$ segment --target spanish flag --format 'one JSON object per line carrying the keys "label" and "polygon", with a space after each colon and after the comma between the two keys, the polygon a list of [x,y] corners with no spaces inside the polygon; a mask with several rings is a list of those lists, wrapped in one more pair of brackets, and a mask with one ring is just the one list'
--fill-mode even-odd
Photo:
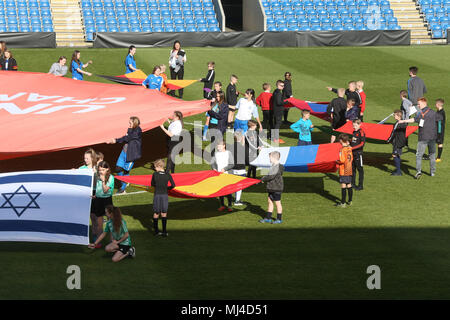
{"label": "spanish flag", "polygon": [[[260,182],[260,180],[229,174],[222,173],[212,170],[206,171],[176,173],[172,174],[176,187],[168,192],[169,196],[180,198],[211,198],[223,196],[231,194],[249,187]],[[152,193],[154,190],[151,186],[152,175],[140,175],[138,176],[116,176],[115,178],[119,180],[133,185],[139,188],[142,188]]]}

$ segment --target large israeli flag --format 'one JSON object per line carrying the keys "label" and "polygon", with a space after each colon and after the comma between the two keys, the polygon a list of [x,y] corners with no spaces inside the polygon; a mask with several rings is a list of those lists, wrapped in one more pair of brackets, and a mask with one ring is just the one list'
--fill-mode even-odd
{"label": "large israeli flag", "polygon": [[20,172],[0,174],[0,241],[16,241],[51,242],[77,244],[89,244],[89,223],[93,178],[93,172],[89,169],[81,170],[60,170]]}

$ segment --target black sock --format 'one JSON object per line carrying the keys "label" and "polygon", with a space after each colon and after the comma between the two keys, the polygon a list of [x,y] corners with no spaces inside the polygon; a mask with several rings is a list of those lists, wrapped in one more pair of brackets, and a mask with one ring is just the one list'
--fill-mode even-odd
{"label": "black sock", "polygon": [[156,232],[160,231],[158,229],[158,218],[153,218],[153,223],[154,231]]}
{"label": "black sock", "polygon": [[443,148],[444,147],[438,147],[438,159],[440,159],[442,154]]}
{"label": "black sock", "polygon": [[399,172],[401,172],[401,158],[399,156],[395,156],[397,157],[394,157],[394,162],[396,167],[396,171]]}
{"label": "black sock", "polygon": [[282,220],[282,213],[277,213],[277,220]]}
{"label": "black sock", "polygon": [[352,201],[353,191],[352,187],[346,189],[348,189],[348,201],[350,202]]}
{"label": "black sock", "polygon": [[162,222],[162,232],[165,233],[167,232],[166,228],[167,224],[167,217],[163,217],[161,218]]}
{"label": "black sock", "polygon": [[346,193],[347,189],[345,188],[341,188],[341,194],[342,198],[341,199],[341,203],[344,204],[346,200]]}
{"label": "black sock", "polygon": [[267,212],[266,215],[266,219],[271,219],[272,217],[272,212]]}

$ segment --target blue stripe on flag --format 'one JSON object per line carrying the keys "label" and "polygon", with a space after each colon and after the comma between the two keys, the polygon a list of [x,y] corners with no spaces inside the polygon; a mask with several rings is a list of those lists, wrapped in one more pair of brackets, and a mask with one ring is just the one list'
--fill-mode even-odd
{"label": "blue stripe on flag", "polygon": [[0,232],[37,232],[57,234],[62,234],[74,236],[88,236],[88,226],[86,225],[73,223],[53,222],[44,221],[24,220],[0,220]]}
{"label": "blue stripe on flag", "polygon": [[326,104],[320,104],[312,103],[308,103],[308,104],[314,112],[327,112],[327,108],[329,106]]}
{"label": "blue stripe on flag", "polygon": [[315,161],[319,145],[310,145],[308,146],[302,146],[290,147],[289,153],[285,163],[286,171],[295,172],[308,172],[308,163],[314,163]]}
{"label": "blue stripe on flag", "polygon": [[30,183],[34,182],[45,183],[55,183],[75,185],[83,186],[87,187],[91,187],[91,183],[92,177],[88,175],[77,175],[55,174],[20,174],[16,175],[12,175],[0,177],[0,184],[17,183]]}

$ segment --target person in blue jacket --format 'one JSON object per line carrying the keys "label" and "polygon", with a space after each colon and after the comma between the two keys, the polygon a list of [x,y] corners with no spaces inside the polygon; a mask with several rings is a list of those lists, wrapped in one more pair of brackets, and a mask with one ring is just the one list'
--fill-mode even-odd
{"label": "person in blue jacket", "polygon": [[358,119],[360,113],[358,108],[355,104],[355,100],[353,99],[348,99],[347,102],[347,106],[345,114],[346,121],[352,121]]}
{"label": "person in blue jacket", "polygon": [[85,64],[83,64],[80,60],[80,55],[81,55],[80,51],[76,50],[75,50],[72,56],[71,65],[70,70],[72,74],[72,79],[79,80],[83,80],[83,74],[90,76],[92,76],[92,74],[83,70],[83,68],[85,68],[89,66],[89,64],[92,64],[92,60],[90,60]]}
{"label": "person in blue jacket", "polygon": [[314,126],[309,118],[310,118],[310,111],[308,110],[302,110],[302,118],[290,126],[291,129],[299,134],[298,146],[306,145],[310,145],[312,144],[311,135],[311,131],[313,130]]}
{"label": "person in blue jacket", "polygon": [[[116,171],[119,176],[124,176],[128,175],[133,166],[135,161],[141,158],[142,154],[142,131],[140,127],[140,121],[138,117],[130,117],[129,122],[129,127],[126,135],[120,138],[112,139],[106,143],[110,144],[119,143],[125,143],[119,157],[116,163]],[[125,192],[127,184],[122,181],[121,187],[117,193],[121,193]]]}
{"label": "person in blue jacket", "polygon": [[136,66],[136,62],[134,56],[136,52],[136,47],[132,45],[131,45],[128,50],[128,54],[125,60],[126,71],[125,74],[134,72],[138,70]]}
{"label": "person in blue jacket", "polygon": [[160,76],[161,71],[160,66],[155,66],[152,73],[143,81],[142,86],[143,86],[149,89],[156,89],[160,91],[164,80],[162,76]]}

